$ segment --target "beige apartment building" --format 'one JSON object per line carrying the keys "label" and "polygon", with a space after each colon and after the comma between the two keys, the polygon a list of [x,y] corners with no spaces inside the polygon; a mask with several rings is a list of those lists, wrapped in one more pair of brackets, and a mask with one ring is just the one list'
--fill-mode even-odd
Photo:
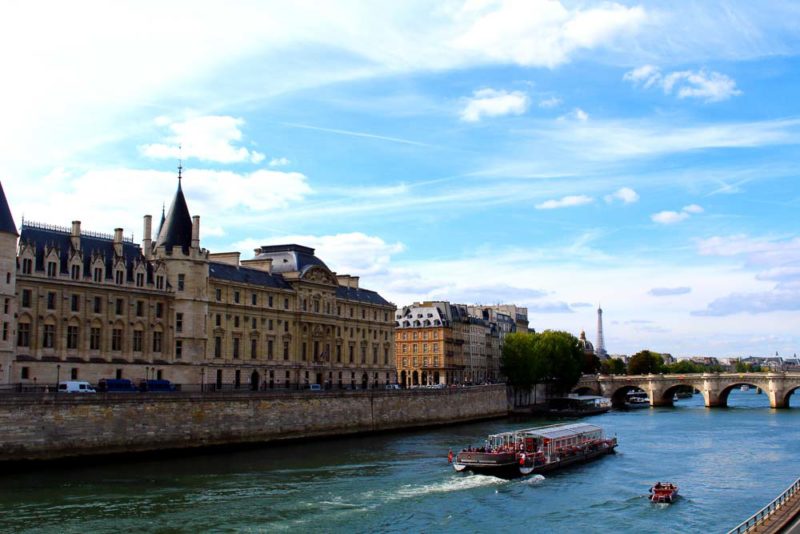
{"label": "beige apartment building", "polygon": [[0,186],[0,296],[3,300],[3,333],[0,342],[0,384],[42,385],[70,379],[94,382],[102,378],[165,379],[188,386],[211,388],[291,388],[317,384],[332,388],[371,388],[398,381],[394,348],[394,305],[373,291],[359,287],[359,278],[332,272],[311,248],[293,244],[258,247],[253,259],[241,259],[238,252],[212,253],[200,246],[200,216],[190,216],[179,174],[178,188],[170,208],[153,237],[151,215],[144,216],[144,237],[140,245],[123,236],[122,228],[107,235],[84,231],[77,220],[69,228],[25,221],[18,233],[6,198]]}

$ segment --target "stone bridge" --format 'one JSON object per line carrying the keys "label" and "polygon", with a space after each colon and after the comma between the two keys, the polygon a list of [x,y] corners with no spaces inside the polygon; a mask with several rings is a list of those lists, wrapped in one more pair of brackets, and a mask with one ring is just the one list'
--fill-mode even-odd
{"label": "stone bridge", "polygon": [[788,408],[790,395],[800,387],[800,372],[768,372],[766,373],[727,373],[622,375],[584,375],[573,389],[574,393],[601,395],[610,398],[615,405],[623,404],[628,391],[642,389],[648,394],[652,406],[671,406],[673,402],[673,394],[683,387],[691,387],[703,395],[706,407],[726,407],[729,393],[735,388],[745,385],[760,389],[768,396],[771,408]]}

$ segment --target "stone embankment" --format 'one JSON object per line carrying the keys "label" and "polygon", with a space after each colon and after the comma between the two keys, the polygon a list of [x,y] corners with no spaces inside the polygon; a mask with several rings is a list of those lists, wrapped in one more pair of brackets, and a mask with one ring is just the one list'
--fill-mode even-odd
{"label": "stone embankment", "polygon": [[390,390],[329,392],[241,393],[196,393],[89,395],[57,395],[0,397],[0,461],[49,460],[80,456],[139,453],[165,450],[272,442],[280,440],[331,436],[437,425],[505,416],[509,410],[505,386],[499,385],[456,389],[395,391]]}

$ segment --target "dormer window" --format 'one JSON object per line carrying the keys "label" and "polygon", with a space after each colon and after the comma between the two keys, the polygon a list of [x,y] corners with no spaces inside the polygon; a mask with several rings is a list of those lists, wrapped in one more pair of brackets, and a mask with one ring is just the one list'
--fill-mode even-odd
{"label": "dormer window", "polygon": [[160,290],[164,289],[164,277],[163,275],[159,275],[157,276],[156,277],[156,288]]}
{"label": "dormer window", "polygon": [[47,263],[47,276],[52,278],[56,277],[57,271],[57,263],[52,261],[51,261]]}
{"label": "dormer window", "polygon": [[73,265],[71,269],[71,279],[74,280],[79,280],[80,278],[80,265]]}
{"label": "dormer window", "polygon": [[32,259],[28,258],[26,258],[22,260],[22,273],[25,274],[31,274],[33,264]]}
{"label": "dormer window", "polygon": [[143,287],[144,285],[144,273],[139,272],[141,273],[136,273],[136,286],[139,287]]}
{"label": "dormer window", "polygon": [[103,280],[103,269],[100,267],[95,267],[93,271],[93,281],[97,283],[101,283]]}
{"label": "dormer window", "polygon": [[122,285],[124,280],[124,271],[122,270],[116,270],[115,273],[115,283],[118,285]]}

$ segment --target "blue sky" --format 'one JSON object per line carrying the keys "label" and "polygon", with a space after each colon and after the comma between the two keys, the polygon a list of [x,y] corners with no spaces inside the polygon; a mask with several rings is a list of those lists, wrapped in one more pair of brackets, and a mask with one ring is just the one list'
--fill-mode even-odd
{"label": "blue sky", "polygon": [[401,305],[434,297],[467,303],[515,302],[529,307],[532,326],[595,334],[595,307],[603,304],[607,350],[627,354],[646,347],[683,356],[791,355],[800,351],[800,251],[798,182],[800,7],[790,2],[578,2],[489,0],[464,2],[295,2],[158,3],[7,3],[0,7],[0,66],[5,75],[0,90],[0,176],[15,217],[63,225],[79,218],[87,229],[109,232],[119,225],[140,240],[143,214],[155,214],[172,198],[180,143],[189,208],[202,217],[202,244],[213,251],[242,250],[246,257],[256,245],[294,240],[314,247],[334,271],[361,275],[363,283]]}

